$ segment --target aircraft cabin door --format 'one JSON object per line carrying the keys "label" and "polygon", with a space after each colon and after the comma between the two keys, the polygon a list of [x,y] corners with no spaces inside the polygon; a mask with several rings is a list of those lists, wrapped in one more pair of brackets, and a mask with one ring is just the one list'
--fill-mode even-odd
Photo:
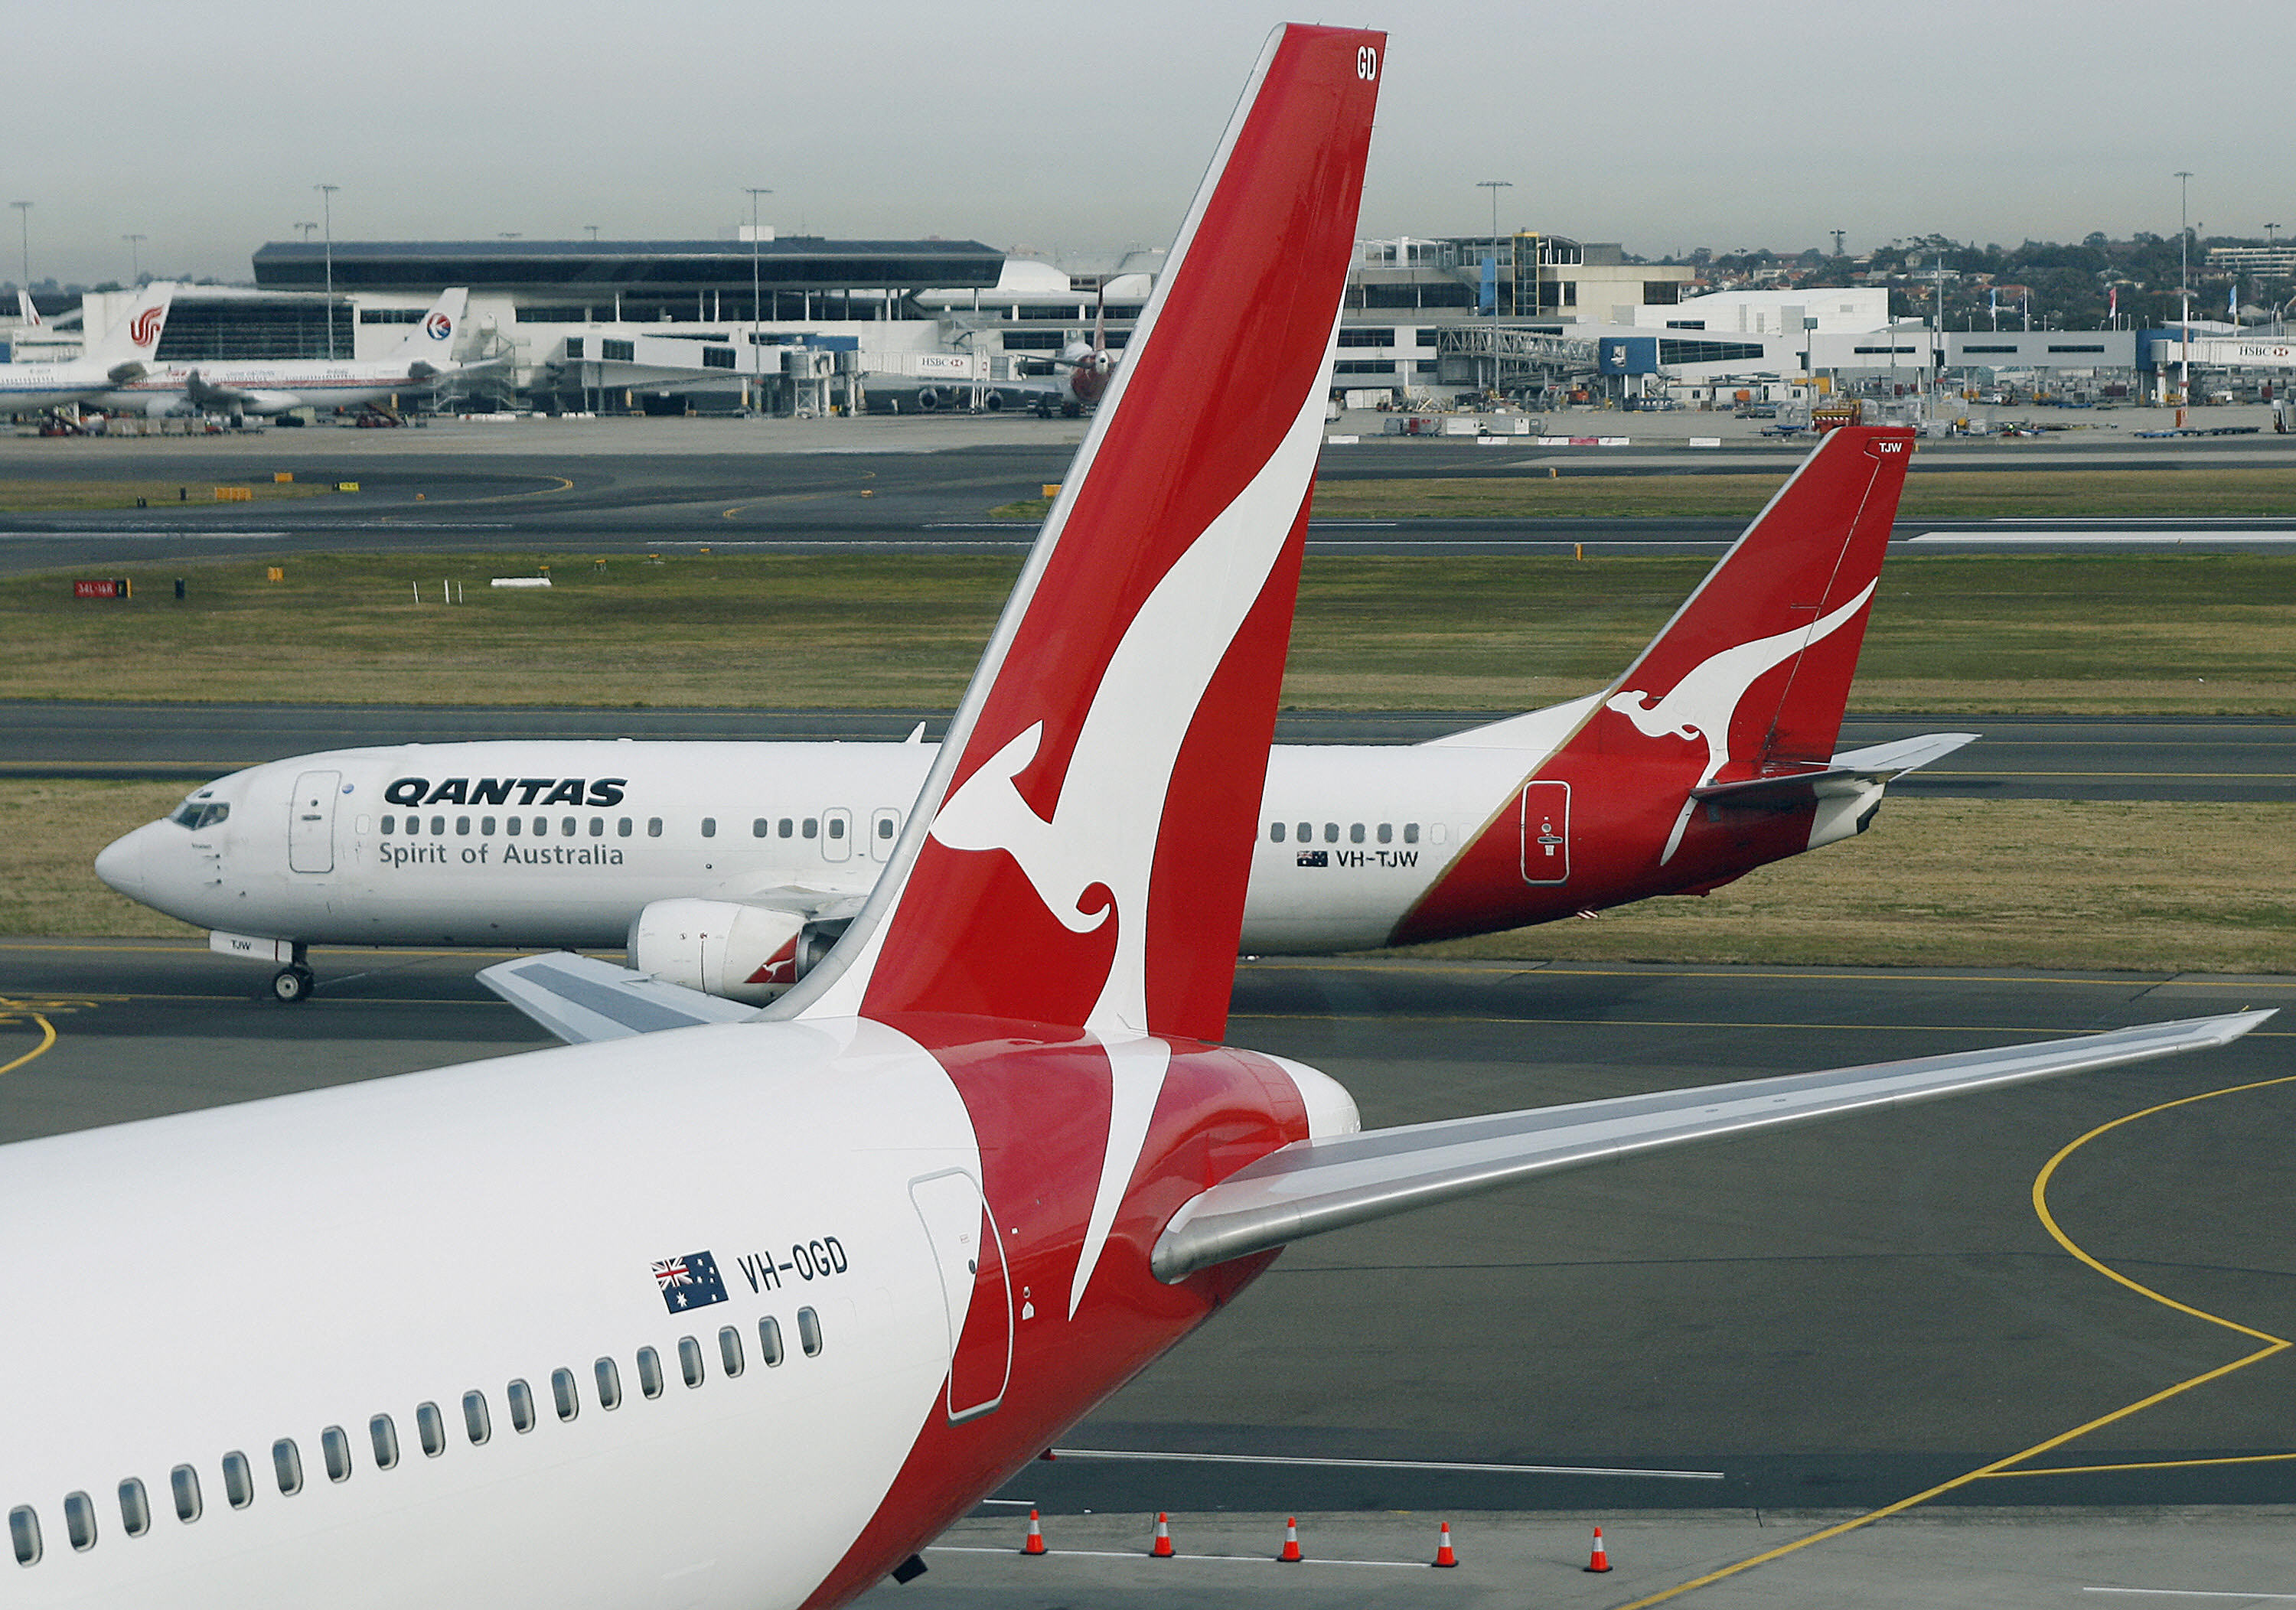
{"label": "aircraft cabin door", "polygon": [[333,870],[333,833],[335,808],[340,785],[340,772],[330,770],[302,772],[298,778],[291,801],[289,847],[291,870],[299,873],[328,873]]}
{"label": "aircraft cabin door", "polygon": [[1010,1286],[997,1231],[973,1175],[962,1170],[951,1170],[912,1181],[911,1194],[935,1255],[945,1300],[950,1361],[945,1407],[949,1422],[957,1424],[988,1413],[999,1407],[1010,1377],[1013,1346],[1013,1325]]}
{"label": "aircraft cabin door", "polygon": [[1528,782],[1523,790],[1521,804],[1521,864],[1524,883],[1536,886],[1554,886],[1567,883],[1570,874],[1570,783],[1555,780]]}
{"label": "aircraft cabin door", "polygon": [[843,808],[831,808],[823,813],[821,847],[824,859],[833,862],[845,862],[852,855],[852,827],[850,812]]}
{"label": "aircraft cabin door", "polygon": [[873,813],[870,825],[869,851],[872,859],[882,862],[889,859],[899,836],[902,813],[898,809],[881,808]]}

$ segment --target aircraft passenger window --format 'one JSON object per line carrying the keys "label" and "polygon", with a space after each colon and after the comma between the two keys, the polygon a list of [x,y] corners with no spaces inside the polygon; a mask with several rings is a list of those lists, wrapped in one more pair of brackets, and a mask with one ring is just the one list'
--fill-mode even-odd
{"label": "aircraft passenger window", "polygon": [[589,836],[594,838],[603,837],[605,830],[605,820],[602,817],[594,816],[589,822]]}
{"label": "aircraft passenger window", "polygon": [[785,1356],[779,1326],[776,1318],[766,1317],[758,1321],[760,1355],[764,1363],[769,1368],[780,1365]]}
{"label": "aircraft passenger window", "polygon": [[170,1483],[175,1508],[180,1521],[188,1524],[200,1518],[203,1508],[201,1487],[195,1468],[189,1465],[178,1465],[170,1473]]}
{"label": "aircraft passenger window", "polygon": [[435,837],[443,837],[446,831],[445,818],[441,815],[434,815],[430,820],[430,834]]}
{"label": "aircraft passenger window", "polygon": [[647,833],[650,838],[660,838],[662,830],[662,818],[649,818],[647,828]]}
{"label": "aircraft passenger window", "polygon": [[42,1555],[42,1540],[36,1511],[28,1506],[17,1506],[9,1512],[9,1528],[15,1557],[20,1566],[37,1564]]}
{"label": "aircraft passenger window", "polygon": [[721,1328],[718,1336],[722,1367],[728,1378],[739,1377],[745,1368],[745,1359],[741,1335],[737,1328],[728,1326]]}
{"label": "aircraft passenger window", "polygon": [[1303,844],[1312,842],[1313,837],[1313,823],[1302,821],[1297,824],[1297,840]]}
{"label": "aircraft passenger window", "polygon": [[1419,824],[1414,822],[1404,824],[1404,842],[1408,845],[1419,842],[1420,831]]}
{"label": "aircraft passenger window", "polygon": [[821,1328],[816,1310],[808,1306],[798,1310],[797,1319],[801,1348],[807,1357],[816,1357],[822,1349]]}
{"label": "aircraft passenger window", "polygon": [[471,818],[464,816],[458,816],[455,820],[455,832],[457,836],[468,837],[471,831]]}
{"label": "aircraft passenger window", "polygon": [[380,822],[380,831],[382,836],[391,835],[395,831],[396,821],[395,815],[386,814],[381,817]]}
{"label": "aircraft passenger window", "polygon": [[493,837],[496,831],[497,820],[490,815],[480,819],[480,832],[482,837]]}
{"label": "aircraft passenger window", "polygon": [[828,820],[828,837],[832,839],[842,839],[845,835],[846,821],[842,817],[833,817]]}
{"label": "aircraft passenger window", "polygon": [[466,1434],[472,1445],[482,1445],[489,1440],[491,1433],[490,1416],[483,1393],[474,1389],[464,1393],[462,1404]]}
{"label": "aircraft passenger window", "polygon": [[151,1512],[144,1485],[140,1479],[130,1477],[119,1483],[118,1492],[121,1510],[123,1528],[129,1537],[140,1537],[150,1530]]}
{"label": "aircraft passenger window", "polygon": [[419,1442],[425,1456],[435,1458],[442,1455],[447,1445],[447,1435],[443,1415],[436,1403],[426,1402],[417,1406],[416,1419]]}
{"label": "aircraft passenger window", "polygon": [[554,1409],[561,1421],[572,1421],[578,1417],[579,1407],[576,1379],[570,1369],[561,1368],[553,1371],[552,1382]]}
{"label": "aircraft passenger window", "polygon": [[282,1495],[291,1495],[299,1493],[304,1484],[299,1449],[292,1438],[283,1438],[275,1442],[272,1451],[275,1475]]}
{"label": "aircraft passenger window", "polygon": [[329,1480],[339,1483],[347,1480],[352,1472],[352,1458],[348,1436],[340,1426],[324,1428],[322,1434],[323,1462]]}
{"label": "aircraft passenger window", "polygon": [[532,837],[546,837],[548,830],[547,817],[537,816],[532,819],[531,825]]}
{"label": "aircraft passenger window", "polygon": [[801,837],[808,840],[816,838],[818,830],[818,822],[816,818],[808,818],[803,820],[801,826]]}
{"label": "aircraft passenger window", "polygon": [[354,832],[359,836],[364,836],[370,830],[372,820],[368,815],[362,813],[356,817]]}
{"label": "aircraft passenger window", "polygon": [[506,1391],[513,1429],[522,1434],[531,1432],[537,1421],[535,1405],[531,1389],[523,1379],[514,1379],[508,1384]]}
{"label": "aircraft passenger window", "polygon": [[1324,838],[1325,843],[1338,843],[1340,832],[1339,825],[1334,822],[1324,824]]}
{"label": "aircraft passenger window", "polygon": [[1356,844],[1365,843],[1365,824],[1358,822],[1351,825],[1349,829],[1349,842]]}
{"label": "aircraft passenger window", "polygon": [[598,1400],[602,1409],[611,1410],[618,1408],[622,1401],[618,1366],[611,1357],[602,1357],[596,1361],[593,1369]]}
{"label": "aircraft passenger window", "polygon": [[879,817],[874,825],[876,835],[880,839],[890,839],[893,838],[895,824],[893,819],[890,816]]}
{"label": "aircraft passenger window", "polygon": [[1377,827],[1377,841],[1383,845],[1392,842],[1393,833],[1392,824],[1382,822]]}
{"label": "aircraft passenger window", "polygon": [[561,836],[570,838],[576,837],[578,830],[578,819],[570,816],[562,818],[561,828]]}
{"label": "aircraft passenger window", "polygon": [[1281,844],[1285,842],[1287,835],[1286,825],[1281,821],[1270,823],[1269,835],[1271,842]]}
{"label": "aircraft passenger window", "polygon": [[233,1451],[226,1454],[221,1462],[227,1501],[234,1509],[244,1509],[252,1503],[255,1492],[250,1463],[243,1452]]}
{"label": "aircraft passenger window", "polygon": [[520,836],[521,830],[521,819],[513,816],[504,819],[504,828],[506,836]]}
{"label": "aircraft passenger window", "polygon": [[75,1551],[86,1551],[93,1547],[96,1538],[94,1507],[89,1496],[84,1491],[76,1491],[67,1495],[63,1501],[68,1539]]}
{"label": "aircraft passenger window", "polygon": [[705,1380],[704,1361],[701,1344],[695,1337],[687,1336],[679,1338],[678,1352],[683,1379],[689,1388],[697,1388]]}
{"label": "aircraft passenger window", "polygon": [[369,1429],[373,1454],[377,1469],[394,1469],[399,1459],[399,1448],[394,1422],[389,1414],[378,1414],[371,1418]]}
{"label": "aircraft passenger window", "polygon": [[753,837],[761,839],[769,837],[770,826],[769,819],[753,819]]}
{"label": "aircraft passenger window", "polygon": [[1430,838],[1431,843],[1441,844],[1447,842],[1447,826],[1443,823],[1438,822],[1430,825]]}
{"label": "aircraft passenger window", "polygon": [[664,1385],[659,1353],[650,1346],[639,1349],[636,1359],[642,1393],[648,1399],[659,1398],[663,1392]]}
{"label": "aircraft passenger window", "polygon": [[629,838],[633,833],[633,819],[627,817],[618,818],[617,830],[617,837]]}
{"label": "aircraft passenger window", "polygon": [[795,823],[791,818],[781,818],[777,823],[777,837],[783,839],[791,838],[793,835]]}
{"label": "aircraft passenger window", "polygon": [[701,823],[701,836],[706,838],[714,838],[717,825],[714,818],[704,817]]}

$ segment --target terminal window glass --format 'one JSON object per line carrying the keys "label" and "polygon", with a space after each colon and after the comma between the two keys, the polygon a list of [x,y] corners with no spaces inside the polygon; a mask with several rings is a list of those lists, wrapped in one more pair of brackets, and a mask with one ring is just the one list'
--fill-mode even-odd
{"label": "terminal window glass", "polygon": [[2015,355],[2019,349],[2015,344],[2004,345],[1964,345],[1961,349],[1964,355]]}
{"label": "terminal window glass", "polygon": [[1390,347],[1395,345],[1395,330],[1391,328],[1370,327],[1341,328],[1338,336],[1337,345],[1341,347]]}
{"label": "terminal window glass", "polygon": [[729,370],[734,367],[734,351],[730,347],[704,347],[701,355],[703,366]]}
{"label": "terminal window glass", "polygon": [[634,345],[632,341],[606,339],[601,341],[602,360],[628,362],[634,359]]}
{"label": "terminal window glass", "polygon": [[2103,344],[2070,345],[2051,344],[2047,350],[2053,354],[2102,354],[2104,350]]}
{"label": "terminal window glass", "polygon": [[[579,360],[585,356],[585,346],[584,338],[575,337],[567,339],[565,347],[567,358]],[[525,310],[525,316],[521,322],[531,322],[531,310]]]}

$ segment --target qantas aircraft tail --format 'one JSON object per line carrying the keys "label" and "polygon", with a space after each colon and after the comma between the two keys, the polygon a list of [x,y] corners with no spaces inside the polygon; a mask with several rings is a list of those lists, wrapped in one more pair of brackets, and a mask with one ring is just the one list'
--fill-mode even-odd
{"label": "qantas aircraft tail", "polygon": [[[884,877],[834,952],[772,1009],[775,1017],[948,1014],[1216,1040],[1224,1031],[1256,818],[1269,747],[1384,45],[1379,33],[1289,25],[1273,36],[957,715]],[[1213,392],[1236,352],[1255,354],[1255,385]]]}

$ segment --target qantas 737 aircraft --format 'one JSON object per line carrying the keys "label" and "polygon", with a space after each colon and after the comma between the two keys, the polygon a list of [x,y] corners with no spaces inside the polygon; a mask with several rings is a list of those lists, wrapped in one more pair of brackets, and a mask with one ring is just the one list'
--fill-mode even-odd
{"label": "qantas 737 aircraft", "polygon": [[[1271,41],[1115,380],[875,887],[830,957],[757,1020],[663,1026],[732,1004],[555,954],[501,964],[504,986],[638,1034],[1,1148],[0,1473],[11,1605],[128,1606],[832,1606],[912,1568],[931,1536],[1248,1284],[1287,1241],[1409,1205],[1644,1148],[2221,1042],[2261,1014],[1361,1135],[1346,1091],[1304,1066],[1219,1045],[1384,40],[1374,32],[1288,27]],[[1238,348],[1264,354],[1263,382],[1207,413],[1201,376]],[[1863,454],[1900,438],[1846,437]]]}
{"label": "qantas 737 aircraft", "polygon": [[[1664,630],[1618,681],[1596,694],[1415,746],[1283,746],[1268,758],[1241,942],[1247,952],[1328,952],[1505,929],[1670,893],[1706,892],[1759,865],[1853,836],[1872,821],[1889,779],[1969,740],[1946,733],[1839,754],[1834,748],[1911,445],[1906,433],[1841,432],[1823,443]],[[357,748],[308,755],[239,772],[196,791],[174,813],[108,846],[94,870],[119,892],[209,930],[218,952],[273,965],[279,999],[308,999],[309,944],[627,947],[635,968],[710,993],[761,1005],[801,977],[849,919],[884,868],[936,752],[931,745],[558,740]]]}

